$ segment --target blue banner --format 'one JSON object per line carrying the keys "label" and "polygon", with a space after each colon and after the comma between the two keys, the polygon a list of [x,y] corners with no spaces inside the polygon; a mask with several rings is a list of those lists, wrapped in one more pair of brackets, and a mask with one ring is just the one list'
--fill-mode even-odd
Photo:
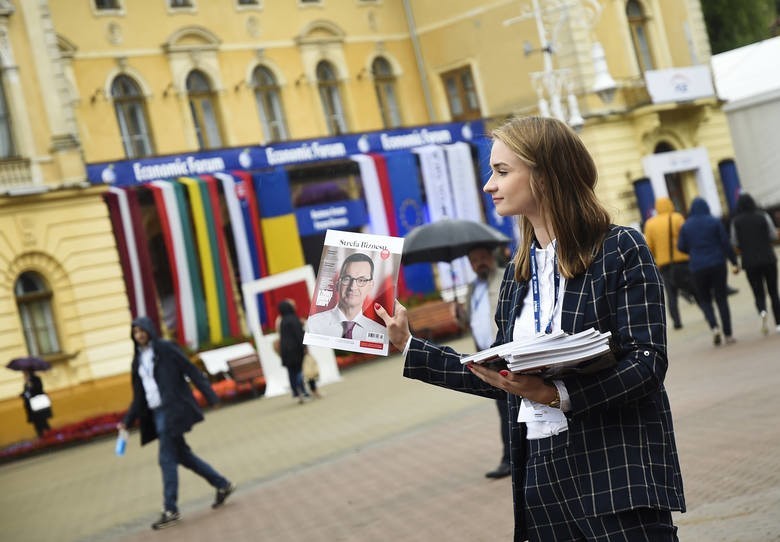
{"label": "blue banner", "polygon": [[323,160],[348,159],[351,154],[392,151],[411,148],[428,144],[445,144],[461,141],[469,142],[483,135],[485,125],[480,121],[442,124],[314,139],[283,142],[265,146],[250,146],[146,158],[138,160],[125,160],[87,164],[87,176],[90,183],[126,186],[160,179],[195,176],[230,170],[259,170],[268,168]]}
{"label": "blue banner", "polygon": [[368,215],[366,205],[363,200],[345,200],[323,204],[300,207],[295,212],[299,233],[302,237],[322,233],[328,229],[343,230],[361,227],[368,223]]}

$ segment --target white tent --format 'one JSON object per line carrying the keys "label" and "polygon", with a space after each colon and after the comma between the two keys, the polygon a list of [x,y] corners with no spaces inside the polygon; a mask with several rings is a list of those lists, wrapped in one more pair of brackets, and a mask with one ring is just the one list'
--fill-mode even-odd
{"label": "white tent", "polygon": [[722,99],[728,101],[733,101],[757,95],[780,88],[780,36],[714,55],[711,59],[712,71],[718,96]]}

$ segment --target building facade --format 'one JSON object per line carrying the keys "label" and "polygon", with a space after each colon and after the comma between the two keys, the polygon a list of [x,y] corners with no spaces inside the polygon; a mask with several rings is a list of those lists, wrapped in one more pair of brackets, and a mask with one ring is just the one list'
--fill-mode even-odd
{"label": "building facade", "polygon": [[[42,376],[54,402],[53,426],[125,407],[129,395],[130,319],[141,312],[155,316],[166,332],[194,352],[247,337],[240,282],[317,262],[325,226],[402,235],[413,226],[446,214],[485,220],[508,231],[479,196],[489,146],[482,133],[508,116],[548,111],[576,125],[600,168],[599,192],[618,223],[640,224],[654,196],[669,194],[683,211],[697,193],[726,208],[729,199],[719,185],[719,163],[732,156],[728,128],[716,97],[705,88],[710,54],[699,1],[629,0],[457,0],[446,4],[424,0],[159,0],[140,2],[125,0],[0,0],[2,91],[0,149],[0,257],[6,270],[0,283],[2,354],[5,359],[31,354],[44,356],[54,367]],[[7,371],[0,376],[0,445],[32,434],[22,415],[20,375]],[[443,285],[432,270],[408,268],[405,280],[410,293]],[[441,190],[446,190],[449,206],[438,210]]]}

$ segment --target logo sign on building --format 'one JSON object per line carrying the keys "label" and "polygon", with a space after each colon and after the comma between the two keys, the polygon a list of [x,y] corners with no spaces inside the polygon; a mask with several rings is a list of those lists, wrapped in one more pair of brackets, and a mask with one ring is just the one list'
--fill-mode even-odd
{"label": "logo sign on building", "polygon": [[661,70],[649,70],[645,72],[645,82],[653,103],[683,102],[703,98],[715,97],[711,73],[709,67],[704,65],[690,67],[665,69]]}

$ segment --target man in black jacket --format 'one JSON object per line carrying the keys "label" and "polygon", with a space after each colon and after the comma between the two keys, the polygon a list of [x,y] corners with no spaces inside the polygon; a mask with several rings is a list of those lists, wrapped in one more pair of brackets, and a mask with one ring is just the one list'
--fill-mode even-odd
{"label": "man in black jacket", "polygon": [[122,422],[118,424],[119,429],[130,427],[137,418],[140,422],[141,445],[147,444],[157,438],[159,442],[159,462],[162,472],[164,500],[164,508],[160,519],[151,525],[153,529],[161,529],[175,524],[181,518],[177,507],[178,489],[178,477],[177,468],[180,464],[207,480],[216,490],[216,497],[212,507],[219,508],[236,487],[204,461],[194,454],[184,439],[184,433],[188,432],[194,424],[203,420],[203,415],[194,397],[186,377],[194,383],[211,405],[217,404],[219,400],[204,375],[194,366],[174,343],[158,338],[152,321],[146,316],[133,320],[131,335],[135,344],[135,352],[131,368],[133,400]]}

